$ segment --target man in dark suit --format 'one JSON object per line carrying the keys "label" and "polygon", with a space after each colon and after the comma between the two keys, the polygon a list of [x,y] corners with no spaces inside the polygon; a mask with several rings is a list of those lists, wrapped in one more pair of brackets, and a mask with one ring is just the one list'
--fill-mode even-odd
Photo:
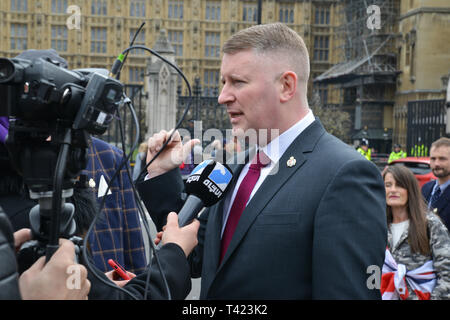
{"label": "man in dark suit", "polygon": [[[372,269],[382,270],[386,245],[385,191],[380,173],[374,165],[338,139],[328,134],[309,108],[306,94],[309,75],[309,59],[306,47],[297,33],[280,23],[250,27],[235,34],[224,44],[221,74],[223,87],[218,102],[226,106],[235,136],[256,134],[257,147],[246,151],[248,162],[230,164],[233,174],[232,187],[225,198],[217,204],[205,210],[200,216],[199,244],[189,258],[193,277],[201,277],[201,299],[380,299],[380,291],[369,281]],[[146,180],[138,184],[138,189],[158,229],[163,227],[167,213],[171,211],[178,212],[183,203],[183,185],[177,166],[197,141],[182,144],[179,134],[175,133],[167,147],[148,169]],[[148,162],[170,135],[162,131],[149,139]],[[255,161],[255,150],[265,161]]]}
{"label": "man in dark suit", "polygon": [[428,204],[428,208],[438,214],[448,229],[450,229],[450,188],[447,187],[450,185],[450,139],[444,137],[437,140],[431,145],[430,154],[430,166],[434,175],[438,178],[437,180],[428,182],[422,186],[422,193]]}

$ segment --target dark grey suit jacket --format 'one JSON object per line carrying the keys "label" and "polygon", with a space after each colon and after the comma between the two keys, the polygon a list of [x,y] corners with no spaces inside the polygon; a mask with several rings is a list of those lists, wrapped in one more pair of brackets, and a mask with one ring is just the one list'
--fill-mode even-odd
{"label": "dark grey suit jacket", "polygon": [[[200,217],[199,244],[190,257],[192,277],[201,277],[201,299],[380,299],[379,289],[372,289],[370,265],[382,268],[387,239],[385,191],[381,175],[378,169],[353,149],[326,132],[317,119],[296,138],[280,159],[278,173],[267,177],[247,206],[243,213],[221,265],[219,259],[224,200],[204,211]],[[177,169],[139,184],[138,189],[158,229],[164,225],[166,216],[170,211],[178,212],[182,205],[183,184]],[[244,165],[233,165],[235,181]],[[292,155],[296,160],[296,166],[287,167],[287,161]]]}
{"label": "dark grey suit jacket", "polygon": [[[436,208],[432,208],[432,210],[437,209],[437,213],[440,217],[448,229],[450,230],[450,187],[447,187],[441,195],[436,203]],[[421,190],[424,197],[427,203],[429,202],[431,197],[432,191],[436,183],[436,179],[423,185]]]}

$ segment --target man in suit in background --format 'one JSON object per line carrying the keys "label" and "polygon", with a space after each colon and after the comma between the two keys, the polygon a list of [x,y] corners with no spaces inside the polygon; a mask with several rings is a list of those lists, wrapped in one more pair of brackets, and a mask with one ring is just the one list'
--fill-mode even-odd
{"label": "man in suit in background", "polygon": [[450,188],[447,187],[450,185],[450,139],[443,137],[432,143],[430,151],[430,166],[434,175],[438,178],[437,180],[428,182],[422,186],[422,193],[428,204],[428,208],[438,214],[448,229],[450,229]]}
{"label": "man in suit in background", "polygon": [[[230,191],[222,201],[204,211],[199,218],[201,224],[198,236],[198,245],[190,256],[192,277],[201,277],[201,299],[381,299],[379,290],[368,285],[368,267],[375,266],[382,268],[386,244],[385,189],[378,169],[354,150],[325,131],[319,120],[314,117],[307,103],[307,86],[309,75],[309,60],[307,48],[299,35],[282,23],[254,26],[236,33],[224,44],[221,68],[222,89],[218,102],[226,106],[234,134],[239,135],[250,131],[257,132],[257,146],[246,151],[248,163],[230,165],[234,175]],[[178,168],[182,158],[198,140],[182,145],[179,134],[175,133],[167,147],[148,169],[146,180],[138,184],[140,194],[159,230],[163,227],[167,214],[171,211],[178,212],[183,203],[183,185]],[[149,138],[148,162],[170,136],[165,130]]]}

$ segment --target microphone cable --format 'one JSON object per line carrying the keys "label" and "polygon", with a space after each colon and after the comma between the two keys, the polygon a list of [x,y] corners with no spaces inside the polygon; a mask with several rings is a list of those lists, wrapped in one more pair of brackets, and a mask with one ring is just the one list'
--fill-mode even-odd
{"label": "microphone cable", "polygon": [[[133,46],[136,39],[139,34],[143,28],[145,24],[145,22],[142,22],[142,23],[138,29],[135,33],[131,41],[130,42],[129,46]],[[115,75],[117,80],[120,80],[121,71],[122,67],[120,67],[114,74],[113,72],[114,68],[114,64],[111,71],[112,76],[113,75]],[[121,64],[124,65],[124,64],[127,59],[129,51],[123,57],[121,61]]]}
{"label": "microphone cable", "polygon": [[[189,82],[182,71],[178,67],[172,63],[155,51],[145,46],[139,45],[129,47],[122,52],[122,55],[126,55],[130,50],[137,49],[142,49],[147,51],[156,56],[163,61],[175,69],[185,82],[189,93],[189,99],[184,111],[174,129],[167,140],[162,146],[160,150],[156,153],[152,159],[148,162],[139,175],[140,176],[144,175],[147,171],[148,166],[160,155],[170,141],[173,135],[176,131],[181,125],[185,118],[188,112],[193,100],[191,87]],[[153,251],[155,256],[155,260],[157,263],[168,293],[168,299],[171,301],[170,290],[166,282],[166,279],[160,265],[159,260],[157,257],[157,251],[153,243],[152,239],[149,239]],[[149,284],[150,274],[150,270],[148,270],[146,285],[146,288]],[[124,65],[120,62],[119,71],[122,67]],[[147,293],[147,289],[144,296],[146,299]],[[138,195],[138,201],[140,201],[140,197]]]}
{"label": "microphone cable", "polygon": [[[116,113],[121,135],[123,155],[123,161],[116,170],[107,185],[107,189],[96,214],[83,240],[83,254],[86,261],[86,265],[91,273],[100,281],[111,288],[121,291],[135,300],[139,300],[137,297],[127,290],[116,285],[110,281],[106,281],[90,261],[87,252],[87,241],[101,213],[101,210],[104,206],[108,192],[110,189],[112,183],[125,165],[130,181],[132,180],[128,169],[128,163],[129,159],[137,147],[139,136],[140,129],[138,120],[135,121],[137,134],[129,155],[127,156],[125,151],[123,133],[122,124],[119,110],[116,110]],[[135,40],[145,24],[144,21],[138,29],[130,43],[130,47],[134,44]],[[110,77],[115,76],[118,81],[120,77],[120,70],[114,74],[111,70]],[[124,93],[121,101],[123,101],[122,106],[130,100]],[[149,228],[146,220],[142,219],[145,221],[144,226],[149,237],[150,237]],[[131,183],[133,191],[136,195],[136,191],[133,183]],[[122,57],[122,61],[125,61],[128,55],[127,53],[126,55]],[[137,207],[139,215],[142,216],[141,211],[139,211],[139,207]],[[137,203],[136,198],[135,201]]]}
{"label": "microphone cable", "polygon": [[119,57],[123,57],[131,50],[136,49],[140,49],[145,50],[156,56],[163,61],[169,65],[177,71],[184,81],[188,89],[189,99],[182,115],[172,131],[167,141],[163,144],[161,148],[150,161],[146,165],[141,172],[139,176],[143,175],[147,170],[148,166],[160,155],[167,145],[171,140],[173,135],[176,131],[181,125],[185,118],[189,110],[193,100],[192,94],[192,90],[189,82],[182,71],[178,67],[155,51],[145,46],[141,45],[133,45],[124,50],[118,58],[114,64],[117,71],[121,71],[120,70],[123,64]]}

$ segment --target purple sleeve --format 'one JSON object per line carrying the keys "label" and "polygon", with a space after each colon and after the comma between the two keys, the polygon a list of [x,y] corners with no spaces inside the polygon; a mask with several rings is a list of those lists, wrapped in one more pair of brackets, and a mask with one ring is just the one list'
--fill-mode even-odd
{"label": "purple sleeve", "polygon": [[8,117],[0,117],[0,142],[5,143],[7,134],[8,134],[9,122]]}

